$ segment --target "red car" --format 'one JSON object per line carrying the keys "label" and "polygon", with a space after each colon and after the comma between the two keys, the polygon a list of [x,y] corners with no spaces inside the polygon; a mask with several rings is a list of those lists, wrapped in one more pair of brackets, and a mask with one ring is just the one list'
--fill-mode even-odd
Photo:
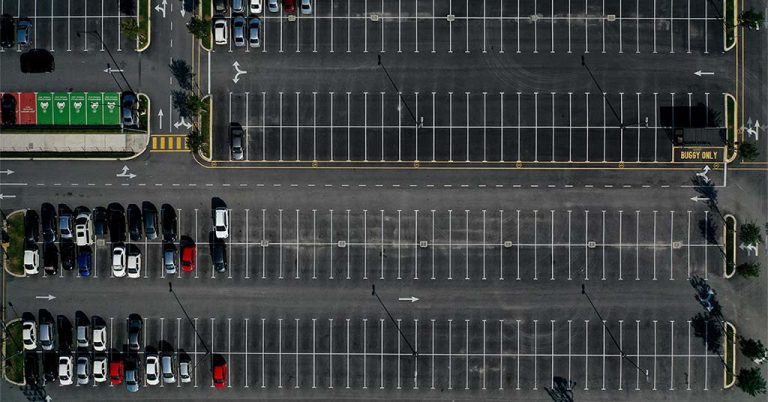
{"label": "red car", "polygon": [[295,13],[296,11],[296,1],[294,0],[283,0],[283,10],[287,13]]}
{"label": "red car", "polygon": [[224,388],[227,378],[227,363],[221,363],[214,366],[213,369],[213,380],[215,388]]}
{"label": "red car", "polygon": [[183,270],[187,272],[192,272],[195,268],[196,250],[196,246],[193,242],[192,244],[185,244],[181,246],[181,266]]}
{"label": "red car", "polygon": [[117,385],[122,383],[124,376],[124,365],[123,361],[110,361],[110,380],[112,385]]}

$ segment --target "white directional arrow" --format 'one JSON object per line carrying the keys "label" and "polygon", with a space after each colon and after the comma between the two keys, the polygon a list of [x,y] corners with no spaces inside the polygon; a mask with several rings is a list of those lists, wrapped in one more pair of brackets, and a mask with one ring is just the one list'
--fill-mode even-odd
{"label": "white directional arrow", "polygon": [[157,5],[155,8],[156,11],[161,12],[162,12],[162,17],[165,18],[166,18],[166,8],[167,2],[168,1],[164,0],[162,2],[162,8],[161,5]]}
{"label": "white directional arrow", "polygon": [[108,73],[110,74],[115,73],[123,72],[125,70],[121,69],[115,69],[108,67],[103,70],[103,72]]}
{"label": "white directional arrow", "polygon": [[695,202],[702,201],[708,201],[709,199],[710,198],[696,196],[691,198],[690,199]]}
{"label": "white directional arrow", "polygon": [[705,72],[701,70],[699,70],[694,73],[694,74],[700,77],[705,75],[712,76],[714,75],[714,72]]}
{"label": "white directional arrow", "polygon": [[15,171],[8,169],[0,171],[0,174],[3,174],[10,175],[14,173],[15,173]]}
{"label": "white directional arrow", "polygon": [[164,115],[162,110],[161,108],[158,112],[159,124],[159,129],[162,130],[163,126],[163,117]]}
{"label": "white directional arrow", "polygon": [[242,70],[239,68],[239,64],[236,60],[232,65],[235,69],[236,73],[234,78],[232,79],[236,84],[239,80],[239,76],[243,74],[247,74],[247,72],[246,70]]}
{"label": "white directional arrow", "polygon": [[411,296],[413,297],[402,297],[397,300],[402,301],[409,301],[413,303],[419,300],[420,299],[415,297]]}
{"label": "white directional arrow", "polygon": [[136,175],[132,173],[128,173],[129,169],[130,170],[127,166],[123,166],[122,171],[122,172],[115,175],[118,177],[126,177],[130,179],[134,178],[137,176]]}
{"label": "white directional arrow", "polygon": [[182,17],[185,17],[185,12],[186,14],[184,7],[185,6],[182,6],[180,12]]}
{"label": "white directional arrow", "polygon": [[5,195],[1,193],[0,194],[0,200],[7,198],[14,198],[17,196],[13,195]]}
{"label": "white directional arrow", "polygon": [[710,181],[710,180],[707,175],[707,173],[711,170],[709,166],[707,165],[705,165],[702,172],[696,173],[696,176],[703,177],[706,182],[709,183]]}
{"label": "white directional arrow", "polygon": [[184,117],[182,117],[179,119],[181,120],[174,123],[174,127],[178,129],[182,125],[188,129],[191,128],[192,124],[188,122],[186,122]]}
{"label": "white directional arrow", "polygon": [[56,297],[50,294],[46,296],[36,296],[36,299],[48,299],[46,300],[50,301],[56,298]]}

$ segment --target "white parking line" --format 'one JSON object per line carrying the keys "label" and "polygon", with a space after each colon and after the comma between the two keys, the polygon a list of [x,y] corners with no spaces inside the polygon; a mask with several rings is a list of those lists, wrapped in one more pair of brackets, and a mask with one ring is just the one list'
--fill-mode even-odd
{"label": "white parking line", "polygon": [[[261,374],[262,372],[261,388],[266,388],[265,374],[266,376],[265,365],[265,319],[261,318],[262,325],[261,326]],[[313,328],[313,338],[314,336],[314,326]],[[313,370],[314,372],[314,365]],[[313,321],[314,324],[314,318]]]}

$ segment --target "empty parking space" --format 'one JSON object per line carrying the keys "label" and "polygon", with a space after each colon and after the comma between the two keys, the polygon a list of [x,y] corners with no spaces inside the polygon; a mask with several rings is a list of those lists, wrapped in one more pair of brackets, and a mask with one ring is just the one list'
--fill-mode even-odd
{"label": "empty parking space", "polygon": [[[296,92],[229,93],[226,100],[228,121],[242,125],[245,131],[245,160],[266,162],[467,162],[474,163],[515,162],[622,162],[633,163],[672,162],[676,133],[692,129],[703,133],[694,144],[721,147],[723,95],[719,94],[686,92],[644,93],[535,92],[505,91],[475,93],[467,92],[421,92],[405,93],[383,92]],[[222,136],[217,148],[219,159],[229,160],[229,140]]]}
{"label": "empty parking space", "polygon": [[291,16],[265,12],[261,52],[385,53],[392,52],[472,53],[505,52],[530,53],[706,53],[719,51],[722,40],[722,3],[685,0],[659,0],[654,2],[635,0],[542,0],[532,1],[510,0],[424,0],[378,1],[323,0],[313,2],[314,10],[312,15]]}

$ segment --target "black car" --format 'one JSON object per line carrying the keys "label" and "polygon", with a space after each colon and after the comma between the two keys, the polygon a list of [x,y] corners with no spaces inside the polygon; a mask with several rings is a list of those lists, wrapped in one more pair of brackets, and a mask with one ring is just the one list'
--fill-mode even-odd
{"label": "black car", "polygon": [[142,237],[142,220],[141,211],[136,204],[129,204],[127,208],[127,216],[129,232],[130,240],[133,241],[140,241]]}
{"label": "black car", "polygon": [[16,104],[17,106],[16,98],[13,94],[7,93],[2,96],[0,100],[0,105],[2,121],[3,125],[9,126],[16,124]]}
{"label": "black car", "polygon": [[66,316],[62,315],[57,315],[57,331],[59,339],[58,350],[61,352],[68,352],[72,350],[73,342],[73,327],[71,322]]}
{"label": "black car", "polygon": [[142,203],[142,211],[144,226],[144,232],[147,240],[153,240],[157,238],[158,222],[158,213],[156,207],[150,202],[146,201]]}
{"label": "black car", "polygon": [[121,96],[121,107],[122,123],[124,127],[137,127],[139,122],[137,114],[138,108],[138,100],[135,93],[128,91],[124,91]]}
{"label": "black car", "polygon": [[227,4],[226,0],[215,0],[214,5],[215,12],[218,14],[224,14],[224,13],[227,9]]}
{"label": "black car", "polygon": [[58,224],[62,239],[66,238],[68,239],[73,237],[74,230],[73,232],[74,219],[72,210],[65,204],[58,204],[59,224]]}
{"label": "black car", "polygon": [[24,224],[25,232],[25,240],[32,242],[37,242],[39,238],[39,228],[40,224],[39,220],[39,216],[37,212],[33,210],[27,210],[25,214]]}
{"label": "black car", "polygon": [[43,371],[45,384],[55,382],[57,377],[58,371],[58,352],[54,351],[43,351],[42,353]]}
{"label": "black car", "polygon": [[24,352],[24,373],[27,385],[34,385],[40,383],[40,370],[38,357],[36,352]]}
{"label": "black car", "polygon": [[93,227],[94,231],[94,235],[103,238],[107,233],[107,210],[103,207],[95,207],[92,212]]}
{"label": "black car", "polygon": [[56,235],[58,231],[57,224],[56,213],[56,209],[52,204],[48,203],[43,203],[41,207],[41,221],[42,227],[43,241],[46,243],[53,243],[56,239]]}
{"label": "black car", "polygon": [[128,324],[128,345],[130,350],[135,351],[140,350],[141,346],[141,336],[143,325],[142,319],[139,315],[134,313],[129,315]]}
{"label": "black car", "polygon": [[14,20],[12,16],[8,14],[3,14],[0,20],[0,45],[4,48],[10,48],[14,46],[15,42],[15,31]]}
{"label": "black car", "polygon": [[163,236],[163,240],[167,242],[175,242],[177,238],[177,216],[176,211],[171,205],[167,204],[163,204],[161,207],[161,215]]}
{"label": "black car", "polygon": [[215,236],[209,236],[212,238],[211,253],[212,262],[214,269],[218,272],[226,272],[227,268],[227,263],[226,244],[223,239],[216,238]]}
{"label": "black car", "polygon": [[70,239],[62,239],[60,243],[60,253],[61,265],[62,269],[69,271],[75,267],[76,259],[76,246],[74,242]]}
{"label": "black car", "polygon": [[58,249],[54,243],[45,243],[43,246],[43,261],[45,273],[48,275],[56,275],[58,272],[59,263],[58,258],[59,254]]}
{"label": "black car", "polygon": [[110,203],[107,208],[108,218],[108,230],[110,234],[110,241],[113,243],[125,242],[126,238],[126,226],[125,211],[121,204],[117,203]]}

